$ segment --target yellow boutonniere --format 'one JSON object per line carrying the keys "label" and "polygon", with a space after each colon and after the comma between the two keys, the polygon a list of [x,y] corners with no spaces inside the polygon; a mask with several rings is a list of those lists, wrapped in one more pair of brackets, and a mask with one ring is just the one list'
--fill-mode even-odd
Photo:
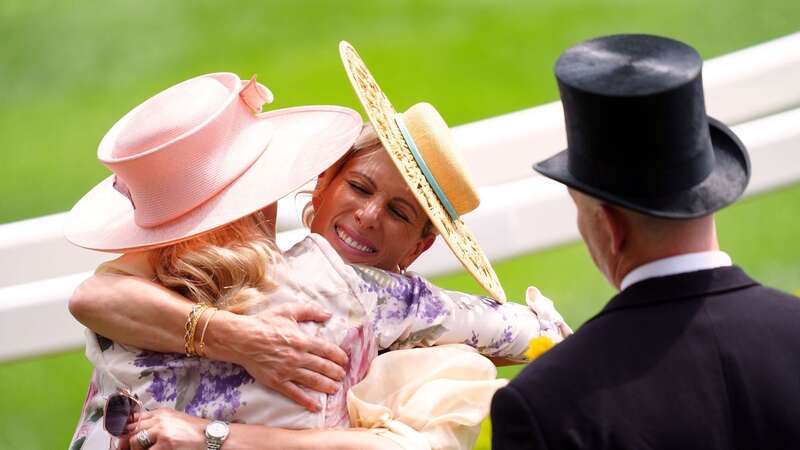
{"label": "yellow boutonniere", "polygon": [[539,336],[530,340],[528,349],[525,354],[529,361],[532,361],[548,350],[554,346],[554,342],[549,337],[545,336]]}

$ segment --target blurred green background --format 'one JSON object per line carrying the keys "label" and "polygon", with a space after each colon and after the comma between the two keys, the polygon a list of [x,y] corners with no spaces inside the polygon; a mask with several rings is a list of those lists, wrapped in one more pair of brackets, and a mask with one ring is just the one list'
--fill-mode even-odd
{"label": "blurred green background", "polygon": [[[643,32],[667,35],[693,44],[706,59],[800,30],[800,2],[793,0],[698,0],[506,1],[492,0],[227,2],[203,1],[75,1],[3,0],[0,4],[0,155],[0,223],[66,210],[86,191],[109,173],[94,159],[97,142],[117,118],[151,95],[190,76],[216,71],[231,71],[248,78],[253,73],[276,94],[275,108],[304,104],[328,103],[359,107],[338,61],[337,42],[344,38],[354,44],[398,109],[422,100],[433,102],[452,126],[556,100],[558,96],[550,70],[559,52],[583,39],[609,33]],[[90,370],[80,351],[0,365],[0,448],[39,449],[66,448],[78,417]],[[736,262],[762,281],[788,291],[800,290],[800,244],[797,221],[800,216],[800,184],[743,201],[719,215],[720,240]],[[570,324],[577,327],[598,310],[612,293],[580,245],[576,243],[501,262],[496,267],[507,292],[519,299],[527,285],[534,284],[555,301]],[[436,280],[446,287],[477,291],[477,287],[462,273]],[[488,433],[483,433],[477,448],[488,448]],[[519,368],[501,369],[502,376],[512,377]]]}

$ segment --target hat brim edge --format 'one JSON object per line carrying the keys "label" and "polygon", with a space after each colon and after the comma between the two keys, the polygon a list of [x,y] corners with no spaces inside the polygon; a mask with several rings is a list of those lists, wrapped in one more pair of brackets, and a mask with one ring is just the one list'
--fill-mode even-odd
{"label": "hat brim edge", "polygon": [[[345,154],[357,137],[361,127],[361,118],[356,111],[345,107],[320,105],[279,109],[260,114],[264,122],[286,120],[290,115],[305,116],[310,127],[313,114],[336,115],[351,122],[346,130],[344,124],[335,130],[316,130],[306,134],[325,133],[336,146],[332,144],[319,151],[320,159],[303,169],[303,173],[285,180],[287,185],[282,188],[273,190],[257,188],[264,178],[257,173],[260,165],[266,165],[270,157],[269,152],[277,153],[280,149],[268,148],[281,138],[268,141],[267,148],[251,167],[230,184],[207,201],[170,222],[155,227],[147,228],[137,226],[128,200],[114,190],[112,185],[113,175],[100,182],[79,200],[69,213],[63,228],[63,233],[67,240],[78,246],[92,250],[114,253],[124,253],[147,250],[172,244],[224,226],[271,204],[308,182]],[[296,163],[302,162],[300,157],[290,160]],[[231,200],[227,197],[239,197],[239,201]],[[296,156],[301,156],[298,147]],[[303,128],[298,121],[297,128]]]}
{"label": "hat brim edge", "polygon": [[[432,188],[419,167],[414,164],[404,164],[390,149],[400,150],[407,154],[409,159],[413,156],[402,138],[402,134],[392,115],[397,113],[382,90],[376,85],[391,112],[387,114],[375,107],[365,98],[367,94],[360,89],[360,83],[355,79],[350,67],[348,51],[352,51],[356,57],[360,58],[354,48],[347,41],[342,41],[339,46],[341,58],[349,80],[371,124],[394,164],[409,187],[419,185],[427,186],[430,196],[414,188],[410,189],[420,205],[429,205],[432,210],[423,208],[451,252],[479,285],[489,293],[496,302],[502,304],[506,302],[506,295],[488,258],[478,245],[473,235],[461,219],[453,220],[434,193]],[[484,262],[485,275],[480,273],[478,267],[472,267],[466,254],[460,249],[456,239],[461,239],[465,242],[473,244],[473,248],[479,251],[476,256]],[[383,122],[394,132],[394,136],[388,135],[383,129]],[[414,170],[414,177],[408,176],[407,170]]]}
{"label": "hat brim edge", "polygon": [[[568,169],[566,149],[533,165],[534,170],[544,176],[590,196],[643,214],[668,219],[689,219],[701,217],[711,214],[735,202],[743,193],[749,181],[751,173],[750,162],[745,146],[728,127],[718,120],[708,116],[709,127],[715,159],[715,164],[710,174],[700,183],[680,192],[671,199],[664,197],[634,197],[615,194],[580,181],[571,174]],[[721,181],[729,181],[731,177],[721,175],[728,174],[735,170],[735,183],[717,183]],[[695,205],[704,205],[699,208],[690,208]]]}

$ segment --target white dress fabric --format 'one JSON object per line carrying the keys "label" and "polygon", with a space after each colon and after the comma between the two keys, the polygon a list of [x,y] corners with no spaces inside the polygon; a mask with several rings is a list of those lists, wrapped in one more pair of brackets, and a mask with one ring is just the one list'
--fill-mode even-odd
{"label": "white dress fabric", "polygon": [[[342,389],[332,396],[308,391],[323,408],[315,414],[258,383],[239,365],[170,353],[156,353],[117,343],[88,331],[86,355],[95,367],[82,415],[70,449],[86,449],[107,447],[108,437],[101,424],[104,400],[121,386],[135,392],[148,410],[166,406],[202,418],[297,429],[351,426],[350,417],[358,417],[353,425],[385,430],[387,437],[402,436],[394,440],[408,439],[413,434],[398,432],[400,423],[422,433],[415,438],[433,448],[460,448],[450,443],[470,441],[467,423],[476,424],[485,416],[492,393],[503,383],[494,381],[494,366],[476,353],[450,347],[441,351],[455,352],[453,358],[412,352],[394,355],[390,351],[370,370],[379,351],[448,344],[464,344],[487,356],[522,359],[531,339],[544,334],[556,342],[563,339],[561,324],[550,314],[537,314],[528,307],[512,303],[499,305],[489,299],[437,288],[416,274],[404,276],[366,267],[346,265],[323,237],[312,234],[284,254],[285,277],[259,308],[293,302],[315,302],[333,315],[325,324],[303,323],[307,330],[341,347],[350,356]],[[99,272],[129,274],[153,279],[146,253],[132,253],[100,267]],[[355,387],[373,369],[377,377],[389,376],[386,387],[372,377],[363,387]],[[457,393],[463,387],[474,390],[475,403]],[[439,391],[444,395],[421,402],[423,392]],[[410,363],[412,368],[426,366],[426,371],[402,369]],[[447,413],[459,400],[458,413]],[[427,365],[436,358],[442,366]],[[458,425],[448,432],[445,423]],[[428,448],[409,443],[407,448]],[[443,373],[455,378],[439,379]],[[383,408],[376,417],[376,408]],[[479,383],[466,387],[472,381]]]}
{"label": "white dress fabric", "polygon": [[348,392],[348,409],[352,426],[369,428],[374,432],[390,439],[404,449],[443,450],[470,449],[479,435],[481,421],[488,415],[492,396],[496,390],[506,385],[508,380],[497,379],[495,366],[473,348],[463,344],[446,344],[433,347],[401,350],[384,353],[374,360],[367,376]]}

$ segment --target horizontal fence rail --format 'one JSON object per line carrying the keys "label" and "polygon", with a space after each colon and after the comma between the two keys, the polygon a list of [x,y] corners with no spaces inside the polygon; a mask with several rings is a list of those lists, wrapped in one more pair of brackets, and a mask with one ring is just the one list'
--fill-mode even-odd
{"label": "horizontal fence rail", "polygon": [[[492,261],[499,260],[576,239],[575,212],[563,186],[533,173],[531,164],[565,148],[563,113],[559,101],[537,107],[455,127],[454,135],[480,190],[481,208],[464,217]],[[69,244],[62,236],[63,213],[0,225],[0,301],[0,362],[81,347],[83,343],[83,328],[68,314],[67,301],[73,290],[99,263],[114,255],[79,249]],[[800,33],[707,61],[703,73],[709,114],[731,125],[750,151],[753,173],[746,195],[800,181]],[[305,198],[301,194],[280,201],[278,245],[286,249],[308,233],[300,224],[299,217]],[[453,272],[461,267],[440,239],[413,265],[412,269],[429,276]]]}

